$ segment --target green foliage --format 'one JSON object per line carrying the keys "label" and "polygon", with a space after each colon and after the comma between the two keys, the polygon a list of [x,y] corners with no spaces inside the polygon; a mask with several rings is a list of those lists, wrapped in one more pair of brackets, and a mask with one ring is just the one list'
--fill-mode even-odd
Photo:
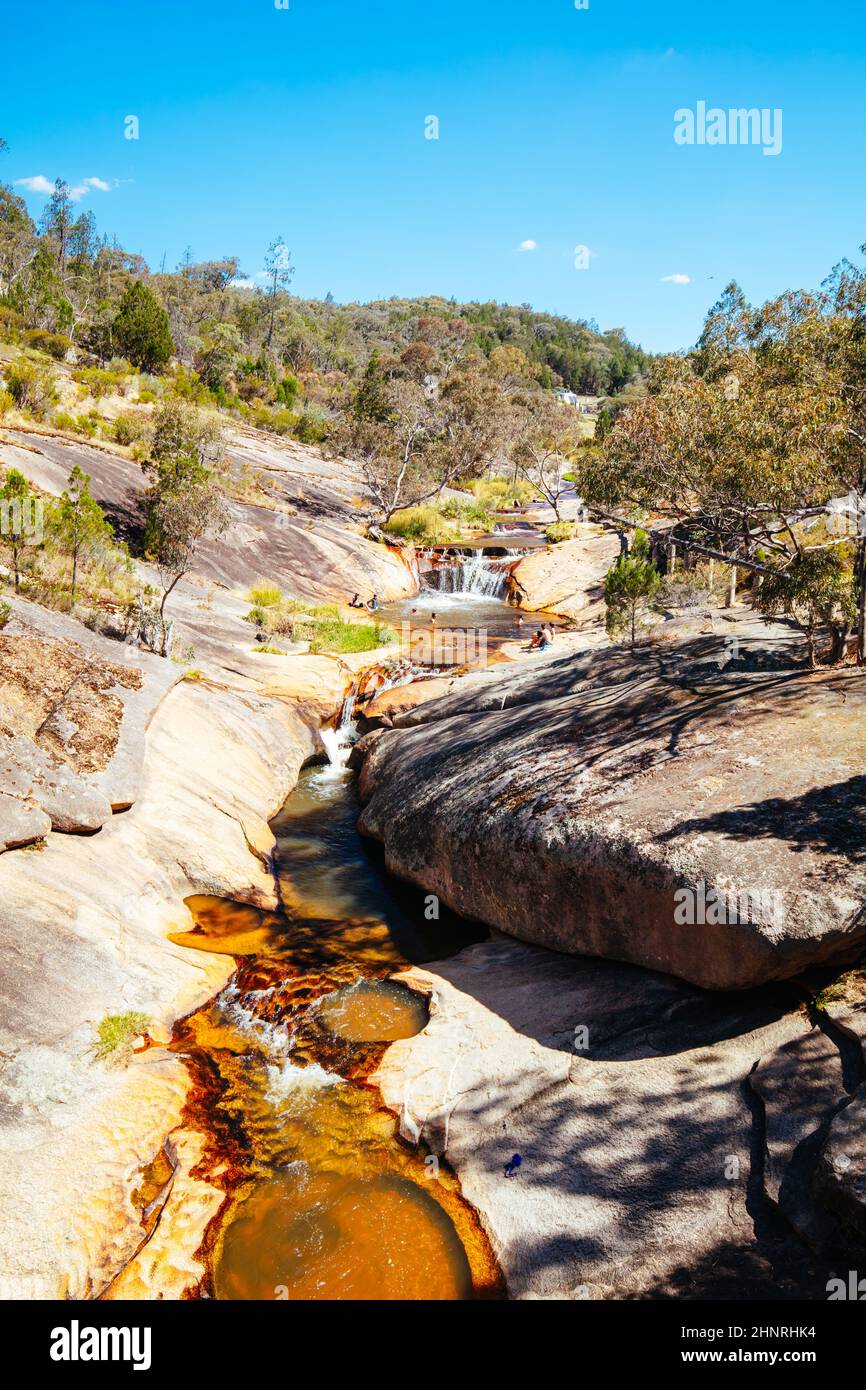
{"label": "green foliage", "polygon": [[138,416],[126,415],[120,415],[112,422],[105,422],[103,428],[105,433],[117,443],[123,446],[127,447],[146,438],[148,434],[148,428],[145,422]]}
{"label": "green foliage", "polygon": [[19,357],[5,366],[5,376],[8,389],[18,409],[37,419],[42,419],[57,397],[54,374],[48,366]]}
{"label": "green foliage", "polygon": [[388,535],[401,538],[416,545],[423,546],[450,542],[459,539],[459,529],[447,522],[440,509],[431,505],[420,505],[398,511],[386,522],[382,529]]}
{"label": "green foliage", "polygon": [[444,517],[458,521],[463,526],[475,529],[490,530],[495,523],[495,517],[480,500],[452,496],[442,500],[438,505],[438,509]]}
{"label": "green foliage", "polygon": [[538,498],[537,490],[527,480],[520,478],[510,480],[500,477],[473,480],[466,485],[480,503],[491,511],[499,511],[529,504]]}
{"label": "green foliage", "polygon": [[136,367],[152,372],[168,364],[174,350],[167,314],[147,285],[137,279],[124,293],[113,326],[114,339],[122,351]]}
{"label": "green foliage", "polygon": [[95,1055],[99,1060],[121,1063],[127,1060],[131,1052],[131,1046],[134,1039],[146,1031],[150,1022],[148,1015],[139,1011],[128,1011],[123,1013],[105,1016],[98,1025],[96,1042],[93,1049]]}
{"label": "green foliage", "polygon": [[380,624],[359,624],[344,622],[336,618],[322,621],[296,622],[294,626],[294,639],[300,641],[309,641],[310,652],[316,654],[325,652],[341,654],[370,651],[396,642],[396,634],[389,626]]}
{"label": "green foliage", "polygon": [[55,409],[51,422],[54,428],[68,432],[92,437],[97,433],[97,423],[89,417],[85,415],[74,417],[65,411]]}
{"label": "green foliage", "polygon": [[554,544],[574,538],[575,532],[574,522],[564,521],[565,520],[552,523],[545,529],[545,537],[548,542]]}
{"label": "green foliage", "polygon": [[0,532],[0,551],[8,555],[13,574],[15,591],[19,591],[22,566],[24,558],[29,552],[31,542],[36,541],[34,523],[36,519],[33,514],[34,495],[26,478],[18,469],[10,468],[0,491],[0,511],[2,515],[2,528]]}
{"label": "green foliage", "polygon": [[24,344],[31,349],[46,353],[59,361],[64,359],[72,346],[72,342],[65,334],[48,332],[42,329],[32,329],[25,332],[22,337]]}
{"label": "green foliage", "polygon": [[6,626],[12,615],[12,609],[10,605],[4,601],[0,601],[0,631]]}
{"label": "green foliage", "polygon": [[100,368],[80,368],[72,373],[73,378],[82,388],[81,394],[90,396],[97,401],[113,394],[119,390],[125,379],[121,372]]}
{"label": "green foliage", "polygon": [[810,666],[816,664],[816,641],[822,629],[828,631],[831,637],[830,660],[840,660],[844,652],[845,637],[856,621],[857,604],[851,567],[836,548],[811,551],[801,551],[788,567],[764,576],[757,597],[758,607],[768,616],[776,616],[781,613],[791,617],[805,635]]}
{"label": "green foliage", "polygon": [[652,561],[649,537],[645,532],[638,530],[634,534],[630,550],[620,555],[605,578],[604,595],[607,610],[606,623],[608,633],[612,638],[624,632],[628,633],[630,644],[634,646],[636,638],[636,626],[638,614],[654,597],[660,585],[660,573]]}
{"label": "green foliage", "polygon": [[15,339],[24,327],[24,318],[22,314],[11,307],[0,305],[0,336],[7,339]]}
{"label": "green foliage", "polygon": [[109,543],[113,535],[112,529],[101,508],[90,492],[90,477],[76,464],[69,475],[67,488],[49,512],[49,526],[52,534],[71,561],[70,599],[73,608],[76,602],[79,566],[81,559]]}

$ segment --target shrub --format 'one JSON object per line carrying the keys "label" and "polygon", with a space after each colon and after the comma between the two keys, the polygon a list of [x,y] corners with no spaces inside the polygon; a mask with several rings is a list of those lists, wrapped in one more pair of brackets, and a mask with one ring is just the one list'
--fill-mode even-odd
{"label": "shrub", "polygon": [[548,542],[552,544],[556,544],[573,538],[575,533],[574,530],[574,523],[565,520],[561,520],[550,524],[545,531],[545,537]]}
{"label": "shrub", "polygon": [[14,338],[23,327],[24,321],[23,316],[13,308],[0,305],[0,335],[7,338]]}
{"label": "shrub", "polygon": [[123,294],[114,324],[114,336],[126,357],[137,367],[150,371],[165,366],[171,358],[174,348],[169,326],[168,315],[147,285],[136,280]]}
{"label": "shrub", "polygon": [[14,408],[15,402],[11,392],[5,389],[0,389],[0,420],[10,411]]}
{"label": "shrub", "polygon": [[73,379],[83,388],[81,395],[90,395],[96,400],[100,400],[118,391],[123,381],[123,375],[116,371],[100,368],[83,368],[73,373]]}
{"label": "shrub", "polygon": [[119,444],[123,446],[128,446],[143,439],[147,433],[147,427],[144,422],[133,416],[120,416],[113,422],[105,422],[104,429],[106,434]]}
{"label": "shrub", "polygon": [[627,633],[631,646],[635,645],[638,613],[654,598],[659,586],[660,575],[652,560],[650,540],[645,531],[636,530],[630,550],[618,557],[605,579],[604,596],[607,609],[606,624],[608,635],[613,637],[623,632]]}
{"label": "shrub", "polygon": [[54,375],[50,368],[23,358],[19,358],[6,366],[5,373],[7,386],[17,407],[30,413],[33,417],[41,419],[57,398]]}
{"label": "shrub", "polygon": [[12,610],[10,605],[4,601],[0,601],[0,631],[4,628],[12,616]]}
{"label": "shrub", "polygon": [[64,359],[72,346],[71,340],[64,334],[53,333],[40,329],[27,330],[23,335],[23,342],[31,349],[44,352],[59,361]]}

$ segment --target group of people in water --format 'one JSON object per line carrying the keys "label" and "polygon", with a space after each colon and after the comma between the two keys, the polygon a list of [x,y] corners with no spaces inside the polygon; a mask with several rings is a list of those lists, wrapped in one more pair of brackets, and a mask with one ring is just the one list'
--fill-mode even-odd
{"label": "group of people in water", "polygon": [[[555,630],[551,622],[546,621],[536,631],[530,641],[528,650],[537,650],[541,651],[550,649],[554,643]],[[374,591],[369,601],[364,602],[356,592],[349,604],[349,607],[374,612],[379,610],[381,606],[377,595]],[[523,613],[518,613],[516,620],[517,632],[522,634],[524,623]],[[428,621],[430,626],[436,628],[437,616],[434,611],[429,617]],[[414,617],[417,613],[417,609],[413,608],[410,614]]]}

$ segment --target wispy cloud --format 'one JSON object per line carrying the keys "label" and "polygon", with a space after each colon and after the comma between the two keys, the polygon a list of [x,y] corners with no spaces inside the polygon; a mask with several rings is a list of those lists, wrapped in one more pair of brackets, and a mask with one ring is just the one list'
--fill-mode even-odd
{"label": "wispy cloud", "polygon": [[83,179],[81,182],[70,189],[70,196],[74,201],[78,201],[92,191],[95,190],[108,193],[111,189],[112,185],[107,181],[95,176]]}
{"label": "wispy cloud", "polygon": [[54,187],[53,183],[44,176],[42,174],[19,179],[15,181],[15,186],[23,187],[34,193],[50,194]]}
{"label": "wispy cloud", "polygon": [[520,252],[530,252],[537,249],[537,242],[531,239],[528,239],[521,242],[519,248]]}
{"label": "wispy cloud", "polygon": [[683,273],[675,273],[661,277],[662,283],[670,283],[680,285],[686,285],[691,283],[691,277]]}
{"label": "wispy cloud", "polygon": [[[110,192],[113,186],[117,186],[118,181],[114,181],[114,185],[107,180],[96,176],[92,176],[83,179],[69,189],[69,195],[72,200],[77,202],[92,191]],[[54,192],[54,182],[40,174],[19,179],[15,181],[15,185],[22,187],[33,193],[48,195]]]}

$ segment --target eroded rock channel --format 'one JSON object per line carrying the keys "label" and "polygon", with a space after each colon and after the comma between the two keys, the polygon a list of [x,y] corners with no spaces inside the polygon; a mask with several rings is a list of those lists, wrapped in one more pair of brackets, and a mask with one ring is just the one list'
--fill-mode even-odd
{"label": "eroded rock channel", "polygon": [[189,947],[235,955],[238,966],[226,990],[178,1024],[171,1047],[183,1055],[195,1081],[187,1121],[207,1137],[199,1175],[225,1192],[225,1202],[206,1235],[203,1263],[207,1272],[195,1293],[220,1299],[456,1299],[496,1295],[501,1283],[489,1244],[452,1171],[424,1147],[400,1139],[396,1121],[369,1080],[392,1040],[417,1035],[428,1021],[426,992],[388,979],[401,966],[450,954],[480,934],[451,915],[427,922],[421,894],[390,882],[357,836],[354,779],[338,765],[307,768],[274,827],[282,910],[273,914],[221,899],[200,897],[188,900],[197,928],[173,939]]}

